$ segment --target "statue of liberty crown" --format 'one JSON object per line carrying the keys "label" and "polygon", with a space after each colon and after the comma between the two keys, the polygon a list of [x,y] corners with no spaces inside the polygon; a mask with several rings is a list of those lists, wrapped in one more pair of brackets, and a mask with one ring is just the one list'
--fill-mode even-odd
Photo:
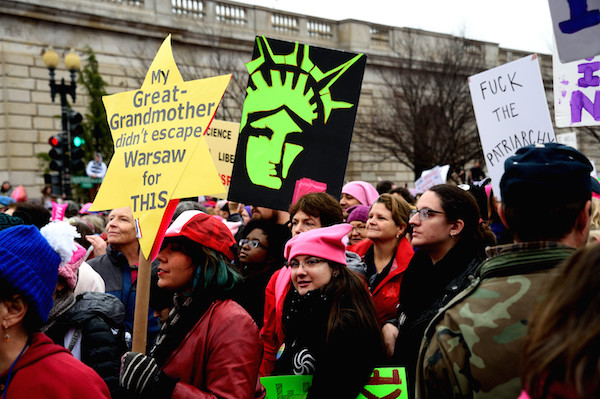
{"label": "statue of liberty crown", "polygon": [[[363,54],[358,54],[351,59],[327,71],[323,71],[310,60],[310,46],[296,43],[291,53],[287,54],[275,54],[266,38],[257,36],[257,44],[260,56],[246,64],[247,69],[255,88],[248,86],[246,101],[245,99],[241,125],[245,126],[248,115],[260,111],[276,109],[285,104],[302,119],[311,124],[318,117],[317,104],[313,99],[320,100],[323,106],[324,118],[324,123],[326,123],[334,109],[351,108],[354,104],[342,101],[337,101],[332,98],[331,87]],[[295,71],[270,70],[271,84],[267,83],[261,67],[268,62],[277,65],[283,65],[295,68]],[[309,75],[317,84],[309,83]],[[294,75],[298,75],[297,79],[294,85]]]}

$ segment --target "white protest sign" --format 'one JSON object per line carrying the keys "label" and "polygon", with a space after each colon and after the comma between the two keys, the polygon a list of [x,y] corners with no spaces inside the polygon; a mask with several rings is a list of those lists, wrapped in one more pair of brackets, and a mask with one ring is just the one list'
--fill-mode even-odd
{"label": "white protest sign", "polygon": [[553,60],[554,86],[555,118],[557,127],[566,127],[600,125],[600,56],[589,58],[567,63],[561,63],[555,53]]}
{"label": "white protest sign", "polygon": [[537,143],[554,142],[555,138],[538,61],[537,55],[531,55],[470,77],[469,85],[484,156],[496,195],[500,194],[499,183],[504,170],[504,161],[521,147]]}
{"label": "white protest sign", "polygon": [[576,132],[570,132],[566,133],[556,134],[556,140],[558,143],[566,145],[576,149],[578,149]]}
{"label": "white protest sign", "polygon": [[229,190],[236,149],[239,133],[239,123],[228,122],[219,120],[213,120],[206,132],[204,136],[212,158],[225,190],[223,197],[226,197]]}
{"label": "white protest sign", "polygon": [[[431,187],[438,184],[442,184],[446,182],[446,180],[443,176],[443,170],[439,165],[431,169],[423,171],[420,178],[415,181],[415,185],[417,192],[422,193],[426,191]],[[446,167],[445,173],[447,174],[448,171]]]}
{"label": "white protest sign", "polygon": [[600,0],[549,0],[550,12],[551,12],[553,28],[559,55],[562,62],[569,62],[595,56],[600,55],[600,16]]}

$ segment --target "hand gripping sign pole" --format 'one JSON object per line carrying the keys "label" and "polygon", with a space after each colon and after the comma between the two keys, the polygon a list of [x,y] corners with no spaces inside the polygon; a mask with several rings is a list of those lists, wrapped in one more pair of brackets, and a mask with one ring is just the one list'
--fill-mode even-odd
{"label": "hand gripping sign pole", "polygon": [[150,67],[141,89],[110,95],[103,98],[115,148],[114,154],[104,180],[90,210],[104,210],[127,206],[131,208],[136,224],[140,246],[133,338],[133,351],[145,353],[151,266],[151,261],[155,258],[179,198],[222,193],[224,189],[203,137],[213,118],[231,77],[227,75],[184,82],[173,59],[170,36],[164,41]]}

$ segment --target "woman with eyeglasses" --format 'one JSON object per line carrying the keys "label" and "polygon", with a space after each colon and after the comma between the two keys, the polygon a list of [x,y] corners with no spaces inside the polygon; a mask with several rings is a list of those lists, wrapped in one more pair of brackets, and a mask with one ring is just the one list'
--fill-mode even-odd
{"label": "woman with eyeglasses", "polygon": [[396,317],[401,282],[405,271],[415,252],[406,236],[410,212],[410,207],[406,201],[397,196],[389,194],[382,194],[373,204],[370,209],[366,225],[368,239],[348,247],[349,251],[355,252],[361,256],[367,267],[366,276],[369,288],[372,294],[379,322],[382,326],[386,321]]}
{"label": "woman with eyeglasses", "polygon": [[159,287],[174,292],[174,306],[148,355],[128,351],[122,358],[119,382],[133,397],[156,398],[258,398],[266,396],[264,390],[257,380],[262,348],[258,329],[250,316],[241,306],[231,299],[233,290],[242,278],[233,266],[235,241],[230,231],[220,218],[197,211],[184,211],[168,228],[160,251],[157,258],[160,262],[158,269]]}
{"label": "woman with eyeglasses", "polygon": [[283,250],[285,244],[291,236],[290,228],[260,219],[252,220],[247,224],[242,232],[239,243],[238,266],[244,278],[238,288],[234,299],[247,310],[258,326],[262,327],[263,323],[265,296],[265,289],[272,275],[284,265],[285,261]]}
{"label": "woman with eyeglasses", "polygon": [[362,205],[356,205],[348,208],[349,214],[347,221],[352,227],[352,229],[348,235],[348,244],[353,245],[367,238],[366,224],[370,207]]}
{"label": "woman with eyeglasses", "polygon": [[[272,372],[276,360],[277,352],[283,342],[284,336],[282,329],[282,321],[283,301],[291,286],[291,270],[286,266],[274,272],[268,283],[265,292],[264,322],[260,332],[264,343],[264,352],[260,370],[260,376],[269,376]],[[300,197],[289,209],[290,217],[290,226],[292,237],[302,234],[308,231],[331,225],[343,223],[342,207],[330,194],[320,192],[306,194]],[[360,269],[361,263],[359,256],[355,254],[355,262],[348,262],[348,267],[353,267],[355,271]]]}
{"label": "woman with eyeglasses", "polygon": [[454,185],[442,184],[431,188],[422,195],[417,202],[417,208],[411,212],[410,224],[412,228],[412,245],[416,248],[416,252],[409,265],[401,284],[399,300],[398,317],[384,326],[384,335],[389,352],[394,349],[392,364],[405,366],[410,388],[414,383],[415,371],[420,343],[426,327],[435,314],[455,296],[470,284],[477,267],[485,257],[485,246],[493,244],[493,234],[480,220],[479,208],[473,196],[466,191]]}
{"label": "woman with eyeglasses", "polygon": [[379,326],[371,297],[360,276],[346,267],[345,245],[342,240],[352,228],[347,223],[312,230],[294,237],[286,244],[285,253],[291,272],[292,287],[285,298],[283,310],[283,328],[285,336],[281,357],[276,361],[274,375],[313,375],[312,385],[306,398],[339,398],[355,399],[368,379],[373,369],[383,358],[383,345]]}

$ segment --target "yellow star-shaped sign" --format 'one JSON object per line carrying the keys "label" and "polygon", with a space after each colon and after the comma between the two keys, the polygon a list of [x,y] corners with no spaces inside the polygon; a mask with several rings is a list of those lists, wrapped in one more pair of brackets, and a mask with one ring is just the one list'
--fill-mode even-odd
{"label": "yellow star-shaped sign", "polygon": [[171,199],[204,195],[215,195],[225,192],[203,136],[210,124],[231,78],[229,75],[184,82],[173,58],[170,34],[162,44],[151,65],[140,90],[129,91],[103,97],[115,148],[114,155],[91,210],[104,210],[129,206],[139,223],[141,234],[139,241],[143,255],[149,256],[158,232],[167,205]]}

